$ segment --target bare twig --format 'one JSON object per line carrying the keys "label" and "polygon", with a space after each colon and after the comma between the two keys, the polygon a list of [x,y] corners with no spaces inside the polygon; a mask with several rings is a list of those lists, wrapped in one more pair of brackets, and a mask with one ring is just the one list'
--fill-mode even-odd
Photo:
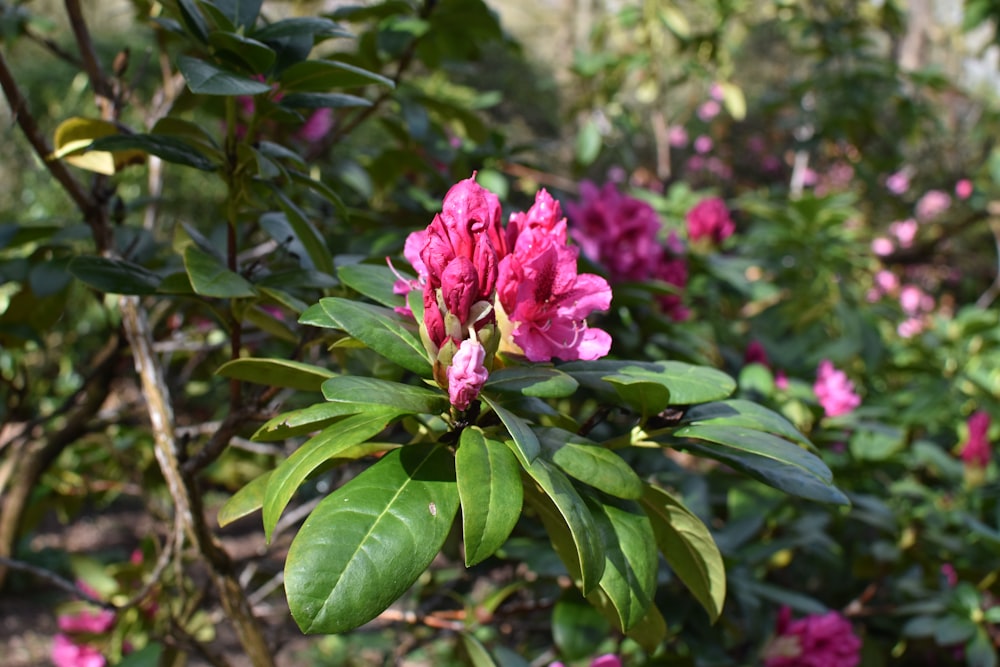
{"label": "bare twig", "polygon": [[118,609],[114,604],[100,599],[66,579],[49,570],[15,559],[0,556],[0,563],[3,567],[28,573],[60,588],[80,599],[103,608],[113,610]]}

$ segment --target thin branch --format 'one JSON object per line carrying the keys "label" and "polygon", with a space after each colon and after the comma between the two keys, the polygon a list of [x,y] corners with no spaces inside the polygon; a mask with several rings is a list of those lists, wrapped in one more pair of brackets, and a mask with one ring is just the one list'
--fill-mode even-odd
{"label": "thin branch", "polygon": [[78,0],[65,0],[65,6],[81,57],[84,70],[98,99],[98,105],[109,104],[113,101],[113,87],[105,75],[99,61]]}
{"label": "thin branch", "polygon": [[26,572],[60,588],[78,598],[97,606],[111,610],[118,609],[113,603],[102,600],[92,595],[85,590],[66,579],[49,570],[18,560],[0,556],[0,565],[10,569]]}
{"label": "thin branch", "polygon": [[24,35],[52,53],[60,59],[78,68],[83,68],[80,60],[73,54],[65,50],[53,40],[34,31],[31,27],[26,25],[23,29]]}

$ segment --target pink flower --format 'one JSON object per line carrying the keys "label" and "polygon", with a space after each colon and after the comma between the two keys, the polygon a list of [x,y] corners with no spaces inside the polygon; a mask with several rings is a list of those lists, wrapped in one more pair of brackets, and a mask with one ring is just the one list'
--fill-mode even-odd
{"label": "pink flower", "polygon": [[612,282],[648,280],[655,274],[663,253],[657,238],[661,227],[659,216],[648,203],[620,193],[614,184],[609,183],[598,189],[593,183],[583,182],[580,189],[582,198],[579,203],[567,203],[567,211],[572,222],[570,234],[586,257],[606,268]]}
{"label": "pink flower", "polygon": [[714,143],[712,139],[706,135],[699,135],[694,142],[694,148],[697,153],[702,154],[710,152],[714,148]]}
{"label": "pink flower", "polygon": [[951,204],[951,196],[940,190],[931,190],[926,193],[917,201],[915,209],[917,219],[923,222],[933,219],[945,211]]}
{"label": "pink flower", "polygon": [[467,338],[463,340],[452,358],[452,362],[447,371],[449,396],[451,404],[460,410],[466,410],[469,405],[479,394],[482,387],[488,378],[488,372],[484,365],[485,359],[485,350],[479,341]]}
{"label": "pink flower", "polygon": [[296,133],[297,138],[309,143],[314,143],[319,141],[325,137],[331,130],[333,126],[333,114],[331,108],[321,108],[313,112],[306,120]]}
{"label": "pink flower", "polygon": [[606,654],[596,658],[590,663],[590,667],[622,667],[622,662],[616,655],[610,654]]}
{"label": "pink flower", "polygon": [[758,340],[752,340],[747,346],[744,355],[744,364],[748,364],[757,363],[769,368],[770,364],[769,358],[765,348]]}
{"label": "pink flower", "polygon": [[719,102],[723,101],[724,97],[724,89],[722,85],[718,82],[714,82],[710,87],[709,94],[712,99]]}
{"label": "pink flower", "polygon": [[988,432],[990,424],[990,417],[987,412],[980,410],[970,416],[967,423],[968,431],[968,438],[962,446],[960,456],[964,463],[969,466],[983,468],[989,463],[992,457],[991,446],[988,439]]}
{"label": "pink flower", "polygon": [[893,292],[899,288],[899,278],[892,272],[884,269],[877,272],[874,277],[875,286],[883,293],[889,293]]}
{"label": "pink flower", "polygon": [[764,667],[856,667],[860,661],[861,641],[855,634],[849,621],[838,613],[833,611],[822,614],[814,614],[792,621],[790,608],[784,606],[779,613],[776,626],[776,637],[772,639],[764,650],[763,661]]}
{"label": "pink flower", "polygon": [[892,241],[885,237],[877,237],[872,241],[871,248],[875,255],[882,256],[886,256],[891,254],[894,250],[894,245]]}
{"label": "pink flower", "polygon": [[955,186],[955,195],[961,200],[966,200],[972,195],[974,188],[972,182],[968,179],[960,179]]}
{"label": "pink flower", "polygon": [[787,391],[789,388],[789,382],[787,376],[784,371],[778,370],[775,374],[775,384],[776,388],[782,391]]}
{"label": "pink flower", "polygon": [[945,578],[945,580],[950,587],[956,586],[958,582],[958,575],[954,566],[950,563],[943,563],[940,568],[941,575]]}
{"label": "pink flower", "polygon": [[[682,255],[684,248],[676,234],[673,230],[668,238],[664,254],[654,276],[655,278],[675,287],[681,291],[687,286],[688,274],[687,262]],[[658,297],[658,302],[662,311],[669,317],[678,322],[686,320],[689,316],[690,312],[683,304],[682,294],[664,294]]]}
{"label": "pink flower", "polygon": [[915,285],[908,284],[902,287],[900,293],[900,306],[907,315],[913,316],[921,312],[928,312],[934,309],[934,298]]}
{"label": "pink flower", "polygon": [[920,334],[924,329],[924,321],[918,317],[911,317],[906,319],[897,326],[897,334],[901,337],[907,339]]}
{"label": "pink flower", "polygon": [[899,242],[899,246],[903,248],[907,248],[911,246],[915,238],[918,228],[918,224],[915,219],[911,218],[903,221],[896,221],[890,224],[888,230]]}
{"label": "pink flower", "polygon": [[716,243],[720,243],[734,233],[735,226],[730,216],[729,211],[722,199],[715,197],[710,197],[700,201],[686,215],[688,237],[692,242],[706,237]]}
{"label": "pink flower", "polygon": [[51,654],[52,661],[56,667],[105,667],[106,659],[93,647],[85,644],[77,644],[64,634],[56,634],[53,639]]}
{"label": "pink flower", "polygon": [[100,609],[102,610],[82,610],[76,614],[59,616],[57,621],[59,629],[63,632],[101,634],[107,631],[114,624],[115,614],[112,610]]}
{"label": "pink flower", "polygon": [[902,169],[890,175],[886,180],[886,187],[892,194],[900,195],[906,192],[910,186],[910,178],[908,170]]}
{"label": "pink flower", "polygon": [[715,118],[721,111],[721,106],[717,100],[713,99],[709,99],[699,106],[696,113],[700,120],[704,122],[708,122]]}
{"label": "pink flower", "polygon": [[860,405],[861,399],[855,392],[855,387],[843,371],[837,370],[829,360],[823,360],[818,367],[817,376],[813,389],[818,401],[823,408],[827,417],[834,417],[850,413]]}
{"label": "pink flower", "polygon": [[674,148],[683,148],[687,146],[689,142],[689,137],[685,127],[678,125],[673,125],[669,128],[667,137],[669,145]]}

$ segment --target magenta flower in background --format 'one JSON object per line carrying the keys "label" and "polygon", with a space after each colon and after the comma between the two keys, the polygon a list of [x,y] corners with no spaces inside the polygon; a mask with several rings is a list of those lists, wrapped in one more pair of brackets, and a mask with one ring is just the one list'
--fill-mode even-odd
{"label": "magenta flower in background", "polygon": [[968,438],[961,448],[960,457],[966,465],[982,468],[986,467],[992,458],[991,446],[988,439],[988,432],[990,424],[990,417],[987,412],[980,410],[970,416],[967,423],[968,431]]}
{"label": "magenta flower in background", "polygon": [[477,398],[488,377],[488,372],[484,365],[485,359],[485,350],[479,341],[467,338],[463,340],[452,358],[452,362],[447,371],[449,396],[451,404],[461,410],[466,410],[473,399]]}
{"label": "magenta flower in background", "polygon": [[890,175],[886,180],[886,187],[892,194],[900,195],[906,192],[910,186],[910,178],[908,170],[902,169]]}
{"label": "magenta flower in background", "polygon": [[789,607],[782,607],[779,613],[776,626],[776,635],[765,648],[763,656],[763,667],[856,667],[860,662],[861,641],[855,634],[849,621],[837,612],[831,611],[824,614],[814,614],[792,621]]}
{"label": "magenta flower in background", "polygon": [[973,183],[968,179],[960,179],[955,186],[955,193],[958,199],[965,200],[972,196],[974,189]]}
{"label": "magenta flower in background", "polygon": [[59,616],[57,620],[59,629],[64,632],[75,633],[81,633],[100,634],[105,632],[113,626],[115,619],[115,614],[112,610],[100,609],[93,610],[83,610],[75,614]]}
{"label": "magenta flower in background", "polygon": [[710,87],[709,94],[712,99],[719,102],[723,101],[724,97],[724,90],[722,85],[718,82],[714,82]]}
{"label": "magenta flower in background", "polygon": [[896,238],[901,248],[909,248],[912,244],[915,238],[918,228],[918,224],[915,219],[911,218],[901,221],[896,221],[890,224],[888,230],[890,234]]}
{"label": "magenta flower in background", "polygon": [[951,197],[947,193],[940,190],[930,190],[923,195],[916,203],[915,211],[917,219],[922,222],[928,221],[938,216],[950,207],[951,203]]}
{"label": "magenta flower in background", "polygon": [[705,154],[711,151],[714,147],[714,143],[712,139],[706,135],[699,135],[694,141],[694,150],[700,154]]}
{"label": "magenta flower in background", "polygon": [[709,99],[701,104],[697,109],[696,113],[700,120],[704,122],[708,122],[715,118],[721,111],[721,106],[717,100],[713,99]]}
{"label": "magenta flower in background", "polygon": [[305,142],[314,143],[319,141],[325,137],[333,128],[333,112],[331,108],[321,108],[313,112],[306,120],[296,133],[297,137]]}
{"label": "magenta flower in background", "polygon": [[770,363],[768,355],[762,343],[756,340],[752,340],[746,347],[744,355],[744,364],[748,365],[753,363],[757,363],[770,368]]}
{"label": "magenta flower in background", "polygon": [[954,566],[950,563],[943,563],[940,568],[940,571],[946,582],[951,587],[958,585],[958,573]]}
{"label": "magenta flower in background", "polygon": [[735,226],[730,216],[729,211],[722,199],[717,197],[710,197],[702,200],[688,211],[686,218],[689,241],[697,241],[704,238],[710,239],[717,244],[734,234]]}
{"label": "magenta flower in background", "polygon": [[669,128],[667,137],[669,145],[674,148],[683,148],[687,146],[689,142],[689,137],[685,127],[678,125],[673,125]]}
{"label": "magenta flower in background", "polygon": [[64,634],[56,634],[53,638],[53,643],[51,653],[51,659],[55,667],[104,667],[107,661],[96,648],[85,644],[78,644]]}
{"label": "magenta flower in background", "polygon": [[850,413],[861,404],[861,399],[855,392],[854,384],[849,380],[844,372],[836,369],[830,360],[822,360],[817,371],[817,378],[813,387],[814,392],[827,417],[834,417]]}
{"label": "magenta flower in background", "polygon": [[919,317],[910,317],[901,322],[897,327],[897,334],[903,338],[911,338],[919,334],[924,330],[925,326],[923,319]]}
{"label": "magenta flower in background", "polygon": [[[621,659],[612,654],[606,654],[593,659],[590,664],[590,667],[623,667]],[[549,664],[549,667],[565,667],[564,663],[557,661]]]}
{"label": "magenta flower in background", "polygon": [[895,247],[892,241],[885,237],[878,237],[873,240],[871,246],[873,253],[879,256],[885,256],[890,255],[894,251]]}

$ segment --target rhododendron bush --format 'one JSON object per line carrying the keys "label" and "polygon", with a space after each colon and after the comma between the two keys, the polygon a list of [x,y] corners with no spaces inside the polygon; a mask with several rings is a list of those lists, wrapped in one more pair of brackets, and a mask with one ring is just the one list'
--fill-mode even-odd
{"label": "rhododendron bush", "polygon": [[9,131],[0,153],[0,571],[0,662],[18,665],[424,665],[489,667],[654,665],[783,667],[996,664],[1000,639],[1000,466],[1000,304],[996,64],[973,48],[1000,20],[995,2],[780,2],[541,3],[458,0],[338,2],[67,0],[59,5],[0,2],[0,79]]}

